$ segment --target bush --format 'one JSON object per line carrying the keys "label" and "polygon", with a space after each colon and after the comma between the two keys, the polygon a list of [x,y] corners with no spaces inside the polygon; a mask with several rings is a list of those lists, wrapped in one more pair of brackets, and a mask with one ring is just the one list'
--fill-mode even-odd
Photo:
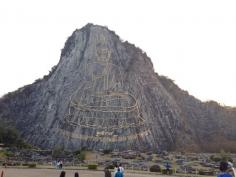
{"label": "bush", "polygon": [[80,161],[84,161],[86,157],[86,151],[81,151],[76,155],[77,157]]}
{"label": "bush", "polygon": [[28,167],[31,168],[36,168],[36,164],[34,163],[30,164],[28,164]]}
{"label": "bush", "polygon": [[16,167],[17,166],[21,166],[21,163],[19,162],[15,162]]}
{"label": "bush", "polygon": [[211,176],[215,175],[214,172],[215,171],[211,171],[199,170],[199,175],[206,175]]}
{"label": "bush", "polygon": [[19,166],[19,163],[10,162],[6,162],[6,163],[1,164],[4,166]]}
{"label": "bush", "polygon": [[55,158],[61,158],[65,156],[65,152],[63,147],[59,146],[55,146],[53,150],[52,151],[52,157]]}
{"label": "bush", "polygon": [[7,157],[13,157],[14,155],[14,153],[10,151],[7,151],[6,149],[5,154]]}
{"label": "bush", "polygon": [[75,156],[76,155],[79,155],[81,152],[81,150],[77,150],[73,152]]}
{"label": "bush", "polygon": [[170,170],[163,169],[162,172],[162,174],[171,174],[169,175],[173,174],[174,170],[173,172],[173,169],[168,169]]}
{"label": "bush", "polygon": [[0,142],[4,144],[5,146],[22,148],[28,147],[28,143],[27,145],[23,140],[22,138],[21,140],[19,133],[16,129],[15,127],[12,127],[6,123],[2,121],[0,121]]}
{"label": "bush", "polygon": [[5,151],[0,150],[0,159],[5,159],[7,156]]}
{"label": "bush", "polygon": [[158,165],[155,165],[151,166],[149,170],[151,171],[149,172],[161,172],[161,167]]}
{"label": "bush", "polygon": [[103,150],[103,153],[105,154],[109,154],[113,151],[109,149],[105,149],[107,150]]}
{"label": "bush", "polygon": [[115,167],[115,166],[111,164],[107,166],[106,165],[105,169],[114,169]]}
{"label": "bush", "polygon": [[96,170],[97,168],[97,164],[88,164],[88,169],[91,170]]}
{"label": "bush", "polygon": [[217,156],[212,155],[211,154],[210,159],[215,162],[219,162],[223,159],[222,158]]}

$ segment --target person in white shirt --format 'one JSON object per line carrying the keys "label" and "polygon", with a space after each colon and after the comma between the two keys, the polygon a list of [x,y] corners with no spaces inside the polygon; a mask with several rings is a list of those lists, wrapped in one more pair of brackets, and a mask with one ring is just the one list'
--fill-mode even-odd
{"label": "person in white shirt", "polygon": [[114,170],[114,177],[116,173],[117,173],[118,169],[119,168],[117,164],[116,163]]}
{"label": "person in white shirt", "polygon": [[121,172],[124,176],[124,167],[123,169],[122,164],[119,164],[120,173]]}
{"label": "person in white shirt", "polygon": [[236,171],[234,167],[233,168],[233,163],[229,162],[228,163],[229,171],[231,171],[232,175],[235,177],[236,177]]}

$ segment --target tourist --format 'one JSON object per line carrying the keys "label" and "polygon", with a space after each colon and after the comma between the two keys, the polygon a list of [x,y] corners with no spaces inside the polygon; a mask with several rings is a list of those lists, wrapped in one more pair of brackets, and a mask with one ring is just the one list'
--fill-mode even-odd
{"label": "tourist", "polygon": [[123,169],[121,162],[119,165],[120,172],[124,175],[124,167]]}
{"label": "tourist", "polygon": [[117,172],[118,170],[118,165],[116,164],[115,163],[114,173],[114,177]]}
{"label": "tourist", "polygon": [[220,162],[220,173],[216,176],[219,177],[231,177],[233,176],[228,173],[230,172],[227,172],[228,168],[229,167],[227,162]]}
{"label": "tourist", "polygon": [[166,168],[166,174],[171,174],[171,170],[170,169],[171,167],[169,163],[167,162],[165,166]]}
{"label": "tourist", "polygon": [[119,168],[118,167],[116,174],[115,172],[115,177],[123,177],[123,172],[122,174]]}
{"label": "tourist", "polygon": [[105,177],[112,177],[111,172],[106,168],[104,169]]}
{"label": "tourist", "polygon": [[236,171],[234,167],[233,168],[233,163],[232,162],[228,162],[228,173],[229,171],[231,175],[232,173],[232,176],[236,177]]}
{"label": "tourist", "polygon": [[74,176],[75,177],[79,177],[79,173],[77,171]]}
{"label": "tourist", "polygon": [[61,159],[59,163],[59,168],[62,169],[63,167],[63,161]]}
{"label": "tourist", "polygon": [[52,166],[57,169],[57,161],[55,160],[52,161]]}
{"label": "tourist", "polygon": [[66,172],[65,171],[61,171],[60,177],[65,177]]}
{"label": "tourist", "polygon": [[2,177],[4,176],[4,171],[2,169],[1,176]]}
{"label": "tourist", "polygon": [[60,161],[58,160],[56,164],[57,169],[60,169]]}

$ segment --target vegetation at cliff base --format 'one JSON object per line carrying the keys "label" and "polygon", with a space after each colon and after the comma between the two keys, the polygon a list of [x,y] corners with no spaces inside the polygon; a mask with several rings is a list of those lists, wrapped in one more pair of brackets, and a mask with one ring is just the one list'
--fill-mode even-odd
{"label": "vegetation at cliff base", "polygon": [[25,143],[22,138],[20,138],[18,131],[13,127],[9,126],[5,123],[4,122],[0,122],[0,143],[4,144],[4,146],[10,147],[27,148],[31,147],[31,146]]}

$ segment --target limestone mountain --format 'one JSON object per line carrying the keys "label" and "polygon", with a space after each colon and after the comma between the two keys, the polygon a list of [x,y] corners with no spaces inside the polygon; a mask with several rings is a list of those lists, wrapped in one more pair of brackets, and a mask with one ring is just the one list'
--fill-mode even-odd
{"label": "limestone mountain", "polygon": [[150,59],[142,50],[127,42],[122,42],[116,34],[105,27],[89,24],[79,30],[75,30],[65,43],[58,65],[53,68],[50,74],[30,85],[26,86],[4,96],[0,100],[0,119],[15,126],[27,142],[43,148],[52,148],[56,146],[62,146],[67,149],[76,150],[81,148],[98,149],[113,149],[166,150],[215,151],[221,149],[236,151],[236,112],[235,108],[220,107],[216,102],[203,103],[182,90],[169,79],[155,73]]}

